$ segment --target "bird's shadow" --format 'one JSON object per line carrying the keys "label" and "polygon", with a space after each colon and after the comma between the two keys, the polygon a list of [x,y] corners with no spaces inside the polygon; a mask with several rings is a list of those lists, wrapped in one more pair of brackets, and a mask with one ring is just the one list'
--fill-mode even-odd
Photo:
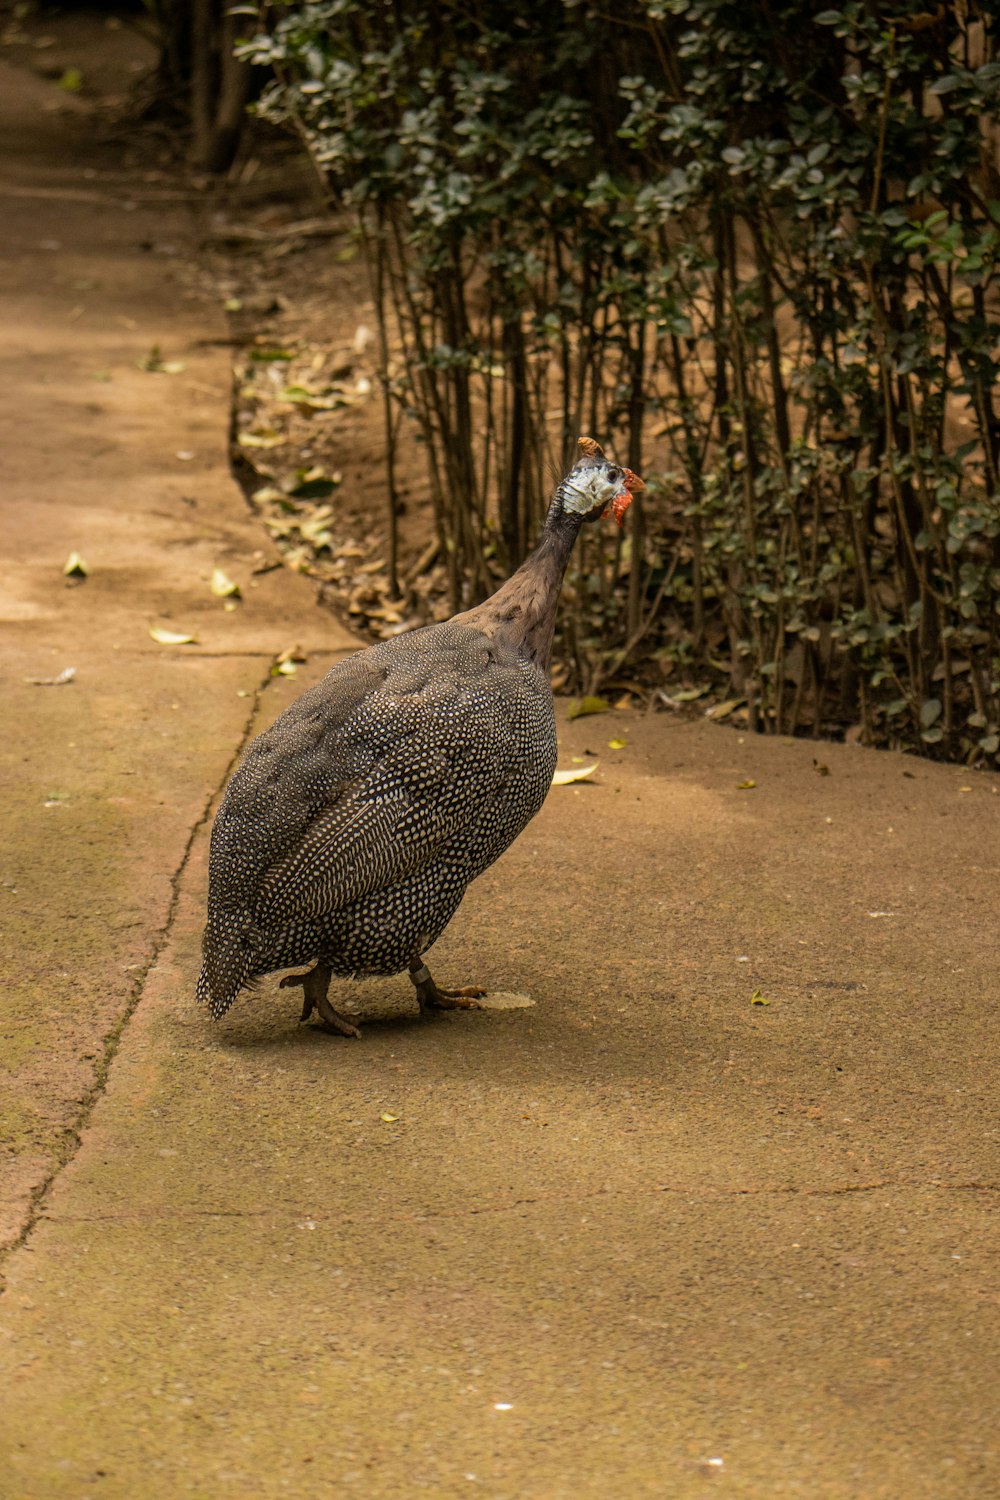
{"label": "bird's shadow", "polygon": [[[661,1076],[683,1067],[684,1039],[691,1040],[677,996],[670,992],[641,998],[647,1017],[640,1028],[630,1020],[628,998],[620,992],[588,996],[583,1015],[579,996],[566,993],[557,983],[547,995],[544,983],[525,986],[538,1001],[521,1008],[465,1008],[421,1015],[414,999],[390,981],[363,981],[353,988],[349,1011],[342,992],[334,1003],[361,1028],[360,1040],[329,1033],[313,1022],[301,1023],[268,978],[249,1004],[238,1005],[217,1027],[215,1045],[234,1056],[254,1057],[256,1065],[271,1057],[293,1071],[301,1067],[313,1074],[317,1063],[343,1081],[361,1081],[386,1066],[404,1066],[414,1080],[428,1081],[489,1078],[493,1082],[514,1085],[581,1078],[591,1080],[613,1075],[620,1079],[647,1077],[654,1060]],[[663,1038],[650,1038],[649,999],[658,1000],[656,1028]]]}

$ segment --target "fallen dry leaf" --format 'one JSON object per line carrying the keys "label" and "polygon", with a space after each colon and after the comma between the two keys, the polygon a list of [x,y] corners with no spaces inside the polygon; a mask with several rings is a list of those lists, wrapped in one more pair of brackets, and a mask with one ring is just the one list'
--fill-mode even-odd
{"label": "fallen dry leaf", "polygon": [[568,707],[566,716],[568,720],[574,720],[580,717],[610,711],[610,704],[603,697],[588,695],[577,700],[573,700]]}
{"label": "fallen dry leaf", "polygon": [[746,702],[746,698],[733,698],[711,706],[706,710],[705,717],[717,722],[721,721],[728,717]]}
{"label": "fallen dry leaf", "polygon": [[76,676],[76,667],[67,667],[55,676],[39,678],[25,678],[25,682],[31,685],[48,686],[64,685],[73,681]]}
{"label": "fallen dry leaf", "polygon": [[589,780],[597,769],[599,762],[595,761],[571,770],[557,771],[553,775],[552,786],[563,785]]}
{"label": "fallen dry leaf", "polygon": [[216,567],[213,571],[210,583],[210,587],[212,594],[219,598],[240,597],[240,587],[220,568]]}
{"label": "fallen dry leaf", "polygon": [[156,626],[149,626],[149,637],[161,645],[179,645],[196,643],[196,637],[192,634],[173,631]]}
{"label": "fallen dry leaf", "polygon": [[748,778],[737,784],[736,789],[741,790],[754,789],[757,785],[755,780],[751,778]]}

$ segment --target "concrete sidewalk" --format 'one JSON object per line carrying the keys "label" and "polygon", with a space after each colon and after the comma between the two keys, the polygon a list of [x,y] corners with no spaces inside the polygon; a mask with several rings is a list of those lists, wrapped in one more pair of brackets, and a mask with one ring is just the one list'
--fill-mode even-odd
{"label": "concrete sidewalk", "polygon": [[[161,231],[165,204],[141,200],[109,160],[92,161],[54,117],[22,154],[36,84],[1,78],[0,165],[6,187],[4,289],[18,297],[2,347],[9,375],[2,448],[11,561],[4,575],[3,671],[13,729],[3,744],[14,832],[5,851],[4,1049],[15,1166],[6,1193],[11,1249],[0,1311],[0,1493],[5,1500],[473,1496],[502,1500],[716,1496],[774,1500],[991,1500],[998,1488],[1000,1125],[996,914],[1000,889],[998,777],[840,747],[745,738],[719,727],[621,714],[562,727],[562,755],[599,754],[596,783],[559,789],[511,854],[479,881],[433,956],[436,976],[533,998],[534,1006],[417,1020],[406,979],[340,990],[366,1019],[360,1043],[297,1027],[295,997],[267,982],[217,1026],[193,1005],[210,808],[240,747],[349,644],[287,573],[267,574],[250,590],[252,552],[262,546],[225,468],[228,360],[217,310],[179,274],[188,252],[182,205],[168,209],[177,255],[154,258],[136,243]],[[217,563],[248,586],[245,608],[227,615],[206,588]],[[314,654],[296,683],[268,677],[269,660],[294,638]],[[197,628],[199,648],[158,648],[145,634],[149,617]],[[185,379],[142,375],[134,363],[154,342],[189,365]],[[72,547],[93,566],[86,584],[66,589],[59,570]],[[72,663],[80,675],[66,688],[25,684]],[[39,181],[63,228],[39,227]],[[94,169],[94,202],[77,194],[83,164]]]}

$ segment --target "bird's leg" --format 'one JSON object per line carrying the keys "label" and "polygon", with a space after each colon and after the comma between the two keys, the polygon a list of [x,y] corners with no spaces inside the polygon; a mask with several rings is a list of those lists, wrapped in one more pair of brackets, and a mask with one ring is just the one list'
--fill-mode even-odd
{"label": "bird's leg", "polygon": [[477,1008],[475,1002],[487,993],[481,988],[473,986],[454,990],[442,990],[438,988],[419,954],[409,965],[409,975],[415,987],[422,1016],[430,1009]]}
{"label": "bird's leg", "polygon": [[328,990],[332,975],[330,967],[318,961],[313,969],[304,974],[287,976],[279,982],[281,988],[302,986],[304,998],[300,1022],[306,1022],[315,1010],[320,1016],[320,1029],[346,1036],[360,1037],[361,1033],[357,1026],[333,1008],[328,999]]}

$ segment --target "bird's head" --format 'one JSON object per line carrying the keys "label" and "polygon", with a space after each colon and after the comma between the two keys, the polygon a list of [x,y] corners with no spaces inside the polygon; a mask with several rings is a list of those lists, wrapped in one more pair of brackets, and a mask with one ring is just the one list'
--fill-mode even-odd
{"label": "bird's head", "polygon": [[578,441],[582,456],[564,478],[557,493],[563,514],[579,517],[583,521],[594,521],[611,512],[619,526],[623,525],[624,517],[634,493],[645,488],[643,481],[630,470],[611,462],[594,439],[582,436]]}

